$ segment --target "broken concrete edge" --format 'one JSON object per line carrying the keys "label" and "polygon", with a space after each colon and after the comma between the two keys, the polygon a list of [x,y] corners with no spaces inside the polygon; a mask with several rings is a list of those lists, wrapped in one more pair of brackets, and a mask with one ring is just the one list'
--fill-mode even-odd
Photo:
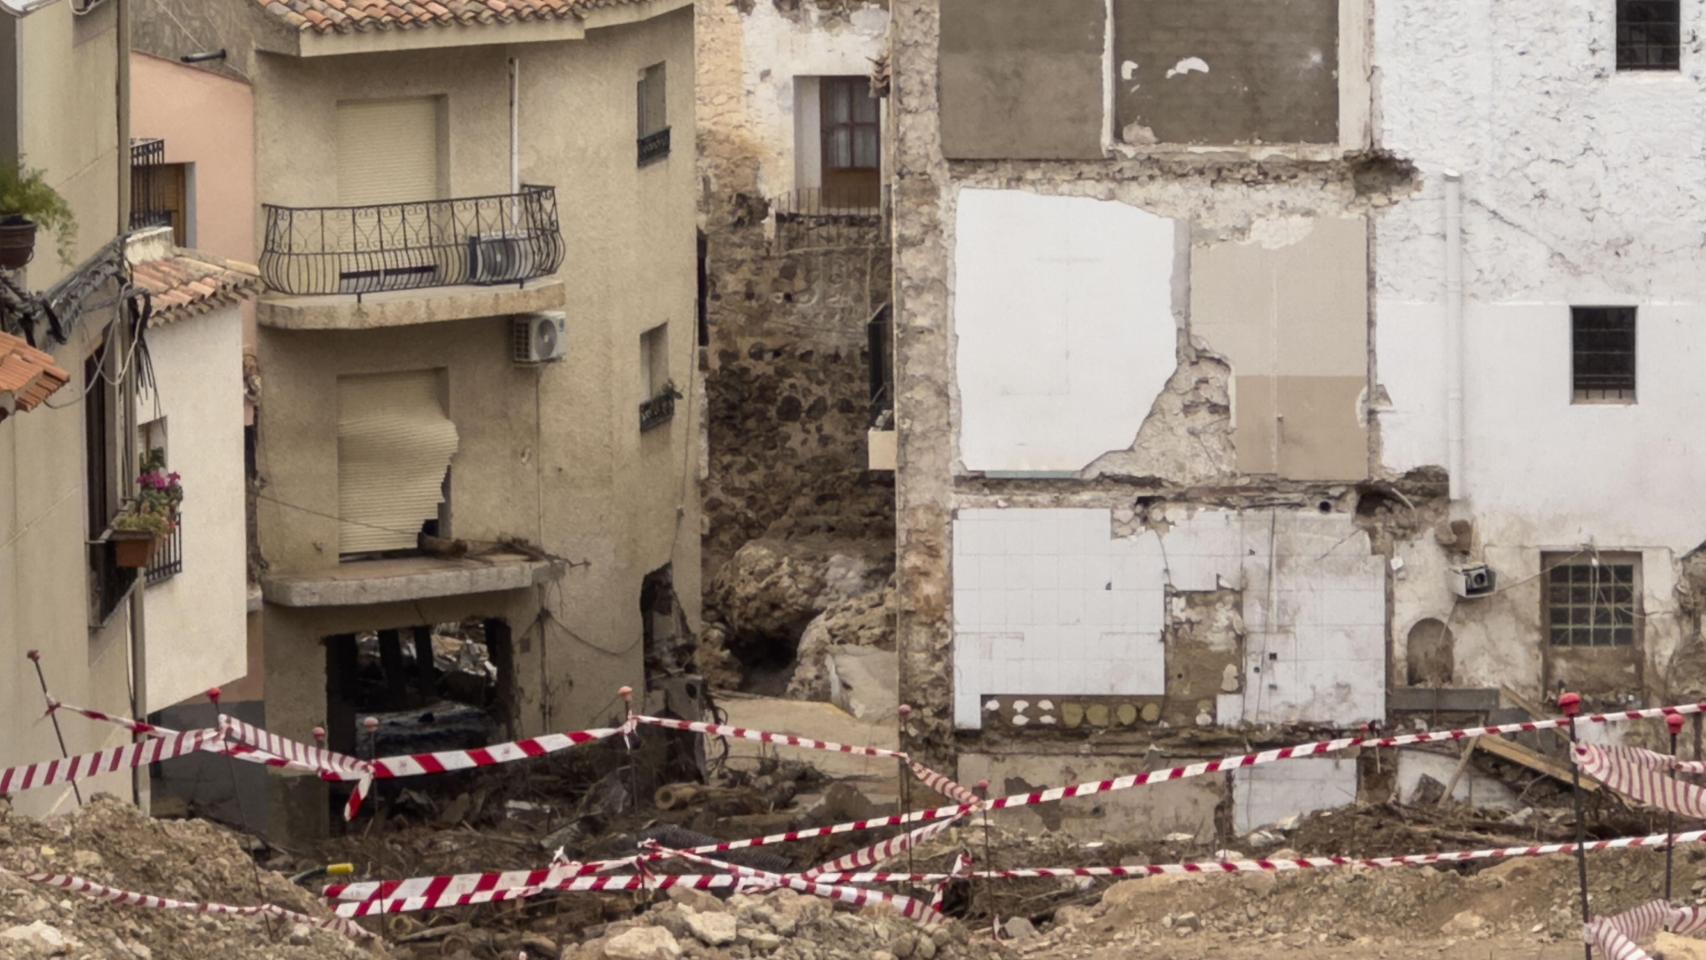
{"label": "broken concrete edge", "polygon": [[344,565],[335,574],[324,576],[300,575],[263,577],[261,591],[266,603],[298,608],[352,606],[398,602],[524,589],[559,578],[566,568],[562,562],[537,560],[518,556],[513,559],[501,558],[449,561],[423,558],[421,571],[362,577],[358,565]]}

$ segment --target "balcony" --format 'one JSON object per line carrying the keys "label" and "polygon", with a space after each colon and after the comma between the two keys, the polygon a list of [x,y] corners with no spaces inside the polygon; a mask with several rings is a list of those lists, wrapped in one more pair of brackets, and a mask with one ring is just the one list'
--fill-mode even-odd
{"label": "balcony", "polygon": [[130,166],[131,188],[129,224],[131,230],[172,225],[172,212],[170,208],[165,163],[165,144],[161,138],[132,139],[130,143]]}
{"label": "balcony", "polygon": [[[552,279],[565,254],[553,187],[525,186],[520,193],[367,206],[302,208],[263,204],[266,226],[259,266],[269,293],[262,301],[258,318],[263,325],[299,329],[323,329],[387,326],[552,309],[563,304],[561,282]],[[436,290],[429,305],[420,295],[423,290]]]}

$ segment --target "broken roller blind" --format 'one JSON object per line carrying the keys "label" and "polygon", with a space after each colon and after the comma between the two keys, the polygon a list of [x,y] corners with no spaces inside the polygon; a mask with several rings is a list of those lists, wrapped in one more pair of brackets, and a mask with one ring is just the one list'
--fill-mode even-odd
{"label": "broken roller blind", "polygon": [[441,371],[430,370],[339,378],[338,464],[340,533],[340,554],[362,553],[415,548],[422,523],[437,518],[446,472],[459,443],[456,427],[447,416],[441,396]]}

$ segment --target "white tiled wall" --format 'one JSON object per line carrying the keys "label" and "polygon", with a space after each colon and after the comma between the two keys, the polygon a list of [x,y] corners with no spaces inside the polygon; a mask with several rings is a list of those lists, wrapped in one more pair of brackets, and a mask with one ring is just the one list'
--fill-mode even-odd
{"label": "white tiled wall", "polygon": [[1357,764],[1355,758],[1314,758],[1292,760],[1235,771],[1233,783],[1234,829],[1240,835],[1295,815],[1339,807],[1355,802],[1357,789]]}
{"label": "white tiled wall", "polygon": [[[954,525],[955,721],[963,730],[980,728],[984,697],[999,694],[1050,696],[1155,696],[1165,693],[1165,586],[1190,592],[1242,586],[1248,661],[1242,702],[1223,697],[1217,711],[1225,722],[1303,719],[1345,723],[1379,716],[1384,710],[1385,615],[1384,566],[1349,516],[1283,511],[1199,511],[1162,531],[1115,539],[1106,509],[960,510]],[[1279,572],[1270,597],[1270,555]],[[1270,626],[1269,599],[1278,610]]]}

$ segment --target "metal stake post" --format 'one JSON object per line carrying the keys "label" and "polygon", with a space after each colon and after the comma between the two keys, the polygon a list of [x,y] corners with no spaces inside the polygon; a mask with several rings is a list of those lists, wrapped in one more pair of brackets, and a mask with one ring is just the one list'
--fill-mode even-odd
{"label": "metal stake post", "polygon": [[[57,704],[49,692],[40,662],[41,656],[39,650],[32,649],[27,652],[26,656],[34,665],[47,709],[63,759],[68,759],[69,756],[57,716]],[[80,808],[83,803],[78,786],[74,780],[69,783]]]}
{"label": "metal stake post", "polygon": [[[1664,891],[1664,899],[1668,905],[1672,899],[1673,866],[1675,835],[1675,810],[1667,810],[1667,834]],[[1671,757],[1674,765],[1677,758],[1679,735],[1684,725],[1684,718],[1676,714],[1666,715],[1666,722],[1670,735]]]}
{"label": "metal stake post", "polygon": [[[1580,711],[1580,697],[1571,691],[1560,695],[1559,706],[1568,719],[1568,735],[1571,753],[1571,765],[1576,833],[1576,851],[1582,920],[1585,927],[1590,921],[1587,872],[1585,852],[1585,828],[1579,764],[1575,755],[1577,739],[1575,718]],[[1588,960],[1592,960],[1592,945],[1584,942],[1584,955]]]}

